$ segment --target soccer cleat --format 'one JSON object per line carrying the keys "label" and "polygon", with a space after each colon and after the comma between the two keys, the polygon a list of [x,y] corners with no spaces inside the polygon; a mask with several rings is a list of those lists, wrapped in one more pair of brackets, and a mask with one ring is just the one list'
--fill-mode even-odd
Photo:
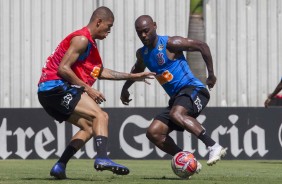
{"label": "soccer cleat", "polygon": [[53,167],[50,172],[50,176],[53,176],[57,179],[66,179],[65,166],[63,163],[59,163],[57,162]]}
{"label": "soccer cleat", "polygon": [[111,171],[115,174],[120,175],[126,175],[130,173],[128,172],[130,172],[128,168],[122,165],[118,164],[114,162],[110,159],[106,158],[96,158],[95,162],[94,163],[94,167],[97,171],[101,171],[106,170]]}
{"label": "soccer cleat", "polygon": [[197,168],[195,172],[197,174],[199,174],[202,168],[202,164],[198,161],[197,162]]}
{"label": "soccer cleat", "polygon": [[209,160],[207,161],[207,165],[211,166],[221,159],[223,157],[226,155],[227,148],[224,148],[217,143],[216,144],[210,147],[208,147],[209,151]]}

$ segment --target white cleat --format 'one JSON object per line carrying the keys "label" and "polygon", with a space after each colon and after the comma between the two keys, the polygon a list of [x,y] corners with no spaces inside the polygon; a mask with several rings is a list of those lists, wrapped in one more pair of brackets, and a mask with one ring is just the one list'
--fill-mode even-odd
{"label": "white cleat", "polygon": [[217,161],[222,160],[220,159],[226,155],[227,148],[224,148],[217,143],[216,144],[210,147],[208,147],[209,151],[209,160],[207,161],[207,165],[212,166],[214,163],[215,165]]}
{"label": "white cleat", "polygon": [[197,174],[199,174],[202,168],[202,164],[198,161],[197,162],[197,168],[195,172]]}

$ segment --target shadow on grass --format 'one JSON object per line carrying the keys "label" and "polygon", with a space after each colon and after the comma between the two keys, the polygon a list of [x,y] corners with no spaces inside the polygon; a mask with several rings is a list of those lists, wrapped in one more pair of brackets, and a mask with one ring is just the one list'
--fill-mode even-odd
{"label": "shadow on grass", "polygon": [[266,164],[277,164],[275,165],[279,164],[282,164],[282,162],[280,161],[276,162],[278,161],[261,161],[257,163]]}
{"label": "shadow on grass", "polygon": [[83,178],[69,178],[61,180],[59,179],[52,178],[48,177],[50,178],[21,178],[21,180],[34,181],[38,180],[38,181],[42,180],[47,181],[97,181],[95,182],[99,181],[103,181],[99,179]]}
{"label": "shadow on grass", "polygon": [[[87,182],[86,181],[94,182],[105,181],[100,179],[86,178],[69,178],[61,180],[53,178],[21,178],[21,180],[30,181],[83,181]],[[145,177],[141,179],[149,181],[150,180],[162,181],[160,180],[164,180],[168,181],[166,180],[176,181],[187,180],[185,179],[171,177],[167,177],[163,176],[164,177]]]}
{"label": "shadow on grass", "polygon": [[148,180],[171,180],[175,181],[180,180],[186,180],[184,179],[178,178],[166,177],[164,176],[159,178],[155,177],[146,177],[141,179]]}

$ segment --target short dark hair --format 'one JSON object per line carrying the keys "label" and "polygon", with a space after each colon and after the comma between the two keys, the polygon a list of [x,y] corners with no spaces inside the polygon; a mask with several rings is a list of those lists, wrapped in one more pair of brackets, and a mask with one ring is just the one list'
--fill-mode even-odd
{"label": "short dark hair", "polygon": [[97,8],[93,13],[91,17],[90,22],[94,21],[97,18],[99,18],[103,20],[109,20],[107,19],[112,18],[114,21],[114,15],[112,11],[108,8],[104,6],[100,6],[102,7]]}

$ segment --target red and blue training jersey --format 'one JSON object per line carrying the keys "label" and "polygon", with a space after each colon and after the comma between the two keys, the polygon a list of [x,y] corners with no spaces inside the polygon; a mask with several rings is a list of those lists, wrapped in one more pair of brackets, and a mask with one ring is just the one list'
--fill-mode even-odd
{"label": "red and blue training jersey", "polygon": [[92,86],[97,79],[100,73],[102,66],[102,61],[95,40],[93,40],[87,27],[83,27],[83,28],[74,32],[70,34],[64,39],[60,43],[54,52],[48,57],[44,66],[42,69],[42,72],[39,84],[44,83],[48,81],[58,80],[62,80],[62,77],[58,73],[58,69],[59,65],[68,49],[70,47],[70,43],[73,37],[78,36],[85,36],[88,40],[88,45],[86,51],[80,55],[76,62],[72,65],[72,69],[79,79],[85,82],[87,85]]}

